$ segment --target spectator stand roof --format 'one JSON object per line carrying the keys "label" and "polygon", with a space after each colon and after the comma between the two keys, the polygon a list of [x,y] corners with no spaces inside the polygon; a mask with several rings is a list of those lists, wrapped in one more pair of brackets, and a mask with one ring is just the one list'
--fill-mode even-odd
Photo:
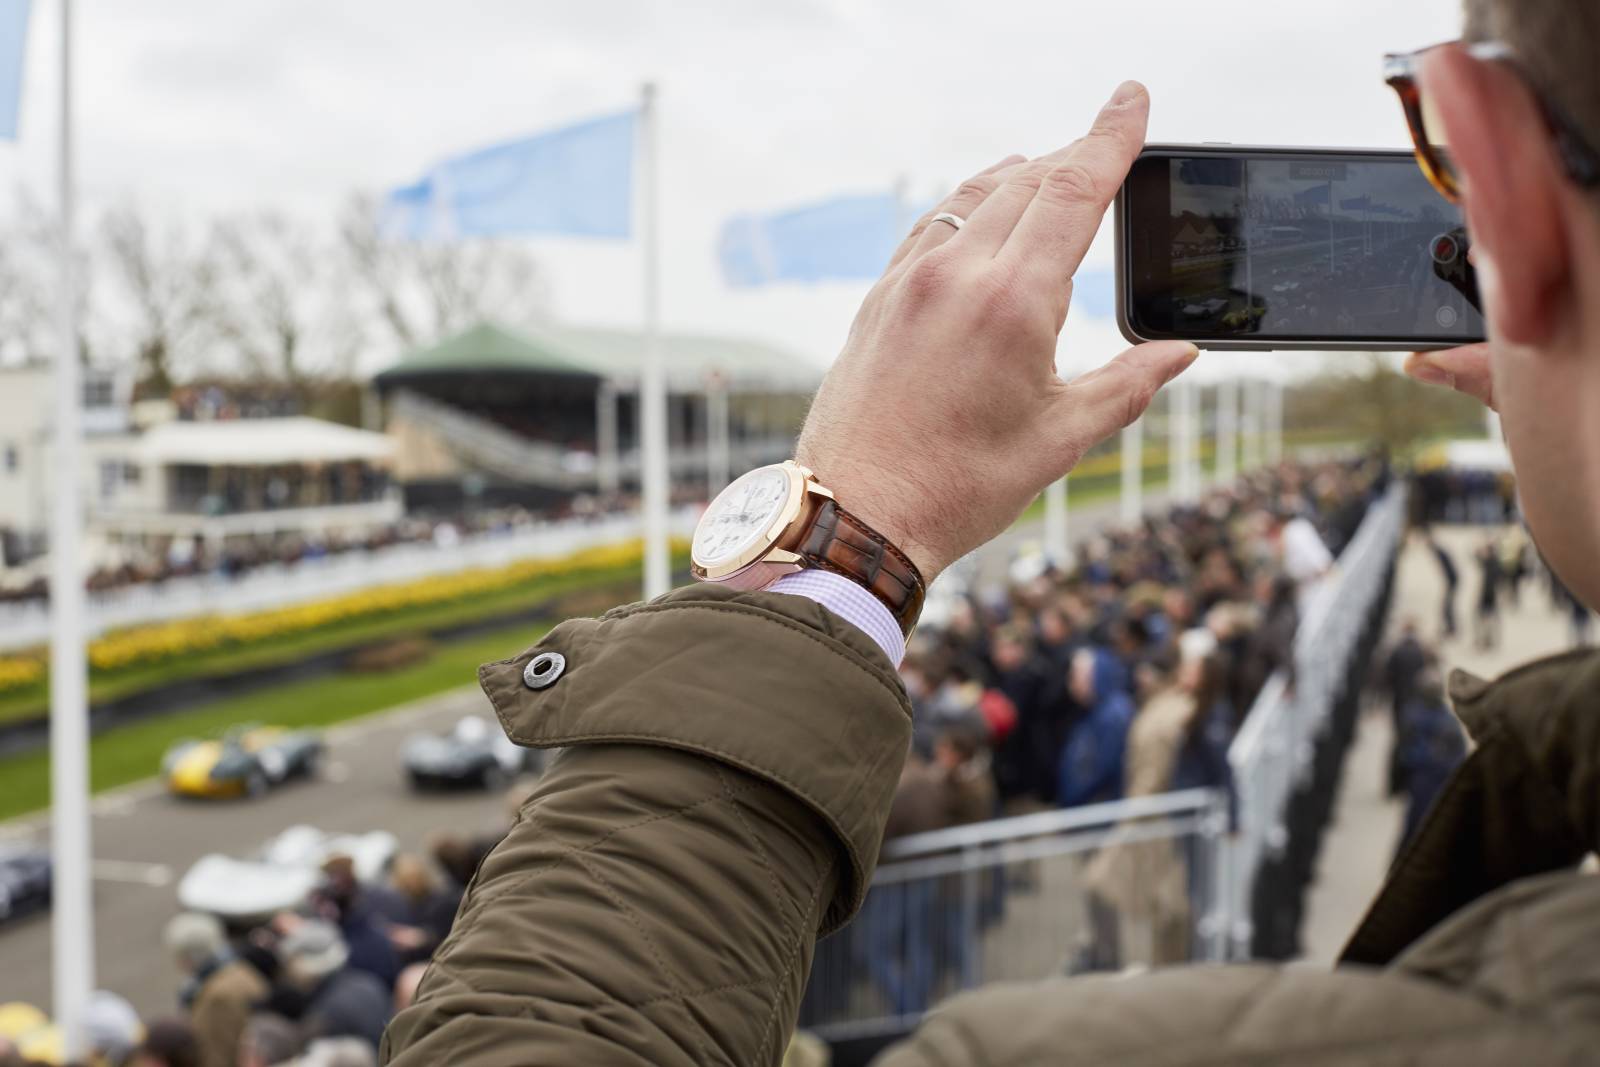
{"label": "spectator stand roof", "polygon": [[158,464],[212,466],[249,466],[311,464],[357,461],[382,462],[392,458],[396,444],[389,436],[308,417],[288,417],[207,421],[172,421],[152,427],[138,439],[139,454],[145,461]]}
{"label": "spectator stand roof", "polygon": [[[453,374],[511,372],[607,380],[626,390],[635,388],[646,345],[641,333],[614,329],[544,325],[516,330],[487,321],[431,347],[415,351],[374,378],[380,388],[418,378]],[[820,381],[823,369],[796,355],[759,341],[712,336],[666,333],[659,339],[670,388],[677,392],[699,392],[717,375],[734,391],[810,392]]]}

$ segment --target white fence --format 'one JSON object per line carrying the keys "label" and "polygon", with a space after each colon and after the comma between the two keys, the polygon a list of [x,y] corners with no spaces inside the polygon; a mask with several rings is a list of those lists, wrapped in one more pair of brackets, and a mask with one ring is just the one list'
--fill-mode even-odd
{"label": "white fence", "polygon": [[[126,626],[219,613],[235,614],[265,610],[428,576],[503,566],[525,559],[557,558],[588,548],[625,542],[642,536],[639,516],[628,514],[588,521],[572,520],[504,532],[465,537],[453,545],[430,542],[394,545],[370,551],[355,551],[292,563],[264,565],[234,578],[210,573],[89,594],[86,626],[91,637]],[[46,643],[49,631],[48,604],[42,600],[0,604],[0,650],[30,647]],[[679,536],[691,533],[699,509],[685,507],[672,515],[671,531]]]}
{"label": "white fence", "polygon": [[1250,958],[1254,935],[1252,903],[1256,880],[1264,865],[1278,857],[1289,844],[1288,810],[1294,795],[1309,784],[1317,741],[1339,701],[1349,695],[1352,679],[1359,676],[1355,660],[1382,596],[1405,529],[1407,489],[1398,481],[1369,511],[1354,537],[1339,557],[1337,568],[1322,582],[1309,601],[1295,637],[1293,678],[1280,671],[1267,681],[1229,750],[1237,796],[1238,832],[1230,850],[1228,888],[1233,926],[1230,935],[1232,958]]}

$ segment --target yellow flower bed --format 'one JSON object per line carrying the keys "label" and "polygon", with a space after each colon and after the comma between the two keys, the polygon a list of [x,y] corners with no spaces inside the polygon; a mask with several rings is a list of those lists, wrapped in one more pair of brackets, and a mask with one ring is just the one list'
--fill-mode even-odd
{"label": "yellow flower bed", "polygon": [[[642,557],[641,542],[633,542],[584,550],[558,559],[529,559],[498,568],[479,568],[373,588],[326,599],[242,615],[210,615],[140,626],[108,634],[90,643],[88,653],[91,670],[105,672],[277,638],[298,635],[339,623],[368,619],[397,611],[434,605],[497,592],[533,581],[637,565]],[[0,693],[39,682],[46,672],[41,654],[0,657]]]}
{"label": "yellow flower bed", "polygon": [[16,656],[0,658],[0,692],[34,684],[42,680],[45,674],[45,667],[42,659],[34,656]]}

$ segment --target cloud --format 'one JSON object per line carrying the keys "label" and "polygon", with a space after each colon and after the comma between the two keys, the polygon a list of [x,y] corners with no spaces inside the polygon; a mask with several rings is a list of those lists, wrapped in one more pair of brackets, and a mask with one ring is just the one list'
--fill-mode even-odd
{"label": "cloud", "polygon": [[[174,214],[195,217],[266,205],[327,221],[350,189],[401,184],[444,153],[628,105],[645,79],[660,81],[665,315],[673,325],[758,335],[824,358],[840,344],[864,285],[735,294],[721,285],[712,253],[719,223],[730,213],[816,199],[836,191],[884,188],[904,174],[918,195],[948,186],[1010,151],[1044,152],[1079,135],[1109,91],[1126,76],[1143,78],[1154,92],[1153,139],[1403,145],[1404,128],[1378,74],[1381,52],[1450,37],[1458,30],[1455,0],[1352,0],[1335,6],[1308,0],[1122,0],[1114,5],[1073,0],[691,0],[670,4],[644,0],[474,0],[316,0],[92,0],[77,8],[81,180],[88,209],[133,195]],[[636,250],[544,240],[534,246],[552,279],[557,310],[574,319],[629,324],[638,314]],[[17,181],[48,191],[53,171],[55,49],[52,5],[44,4],[32,42],[22,145],[0,148],[0,185]],[[1109,263],[1110,248],[1102,239],[1090,259]]]}

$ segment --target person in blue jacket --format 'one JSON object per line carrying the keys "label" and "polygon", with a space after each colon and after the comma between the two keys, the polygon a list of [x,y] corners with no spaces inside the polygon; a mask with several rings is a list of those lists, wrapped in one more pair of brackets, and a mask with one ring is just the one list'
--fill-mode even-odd
{"label": "person in blue jacket", "polygon": [[1468,754],[1467,740],[1445,697],[1443,682],[1436,667],[1430,666],[1419,675],[1413,694],[1403,712],[1399,745],[1399,761],[1407,802],[1399,848],[1403,847],[1420,828],[1425,816],[1451,776]]}
{"label": "person in blue jacket", "polygon": [[1124,757],[1128,731],[1136,711],[1128,669],[1111,651],[1100,647],[1088,647],[1075,652],[1070,665],[1068,683],[1073,698],[1088,711],[1076,722],[1061,752],[1057,783],[1057,801],[1063,808],[1118,799],[1123,793]]}

